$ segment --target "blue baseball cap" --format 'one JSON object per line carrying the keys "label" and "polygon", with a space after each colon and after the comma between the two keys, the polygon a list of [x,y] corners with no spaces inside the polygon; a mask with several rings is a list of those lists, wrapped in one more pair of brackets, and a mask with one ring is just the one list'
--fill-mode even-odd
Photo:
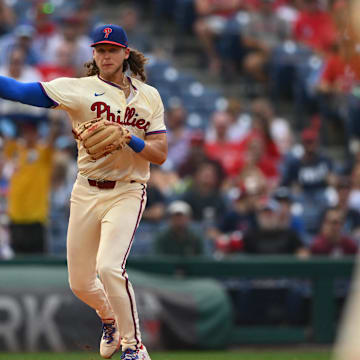
{"label": "blue baseball cap", "polygon": [[92,38],[93,42],[91,45],[92,47],[98,44],[111,44],[119,46],[126,48],[128,47],[128,39],[125,30],[120,26],[111,24],[107,24],[98,27],[93,31]]}

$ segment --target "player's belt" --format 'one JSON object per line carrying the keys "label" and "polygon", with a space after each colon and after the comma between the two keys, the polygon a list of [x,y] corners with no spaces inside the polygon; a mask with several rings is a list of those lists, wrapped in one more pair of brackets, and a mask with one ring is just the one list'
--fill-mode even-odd
{"label": "player's belt", "polygon": [[[116,181],[106,180],[100,180],[88,179],[88,182],[90,186],[94,186],[99,188],[102,189],[112,189],[115,187],[116,183]],[[131,179],[130,183],[134,183],[136,181],[132,180]]]}
{"label": "player's belt", "polygon": [[100,180],[88,179],[88,182],[90,186],[94,186],[99,188],[102,189],[112,189],[115,187],[116,183],[116,181],[104,180]]}

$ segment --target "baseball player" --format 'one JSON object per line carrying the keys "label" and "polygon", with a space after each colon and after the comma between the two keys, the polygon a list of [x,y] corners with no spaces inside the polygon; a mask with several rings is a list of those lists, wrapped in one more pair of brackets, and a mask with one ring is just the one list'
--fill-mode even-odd
{"label": "baseball player", "polygon": [[[59,78],[49,82],[35,83],[21,83],[6,77],[0,77],[0,97],[34,106],[66,110],[69,115],[78,147],[78,176],[72,191],[67,241],[67,256],[70,287],[76,296],[95,310],[103,322],[100,353],[103,358],[111,358],[121,345],[121,359],[132,360],[151,360],[142,342],[134,293],[125,268],[132,242],[146,203],[146,183],[149,178],[149,163],[162,164],[167,158],[167,144],[163,105],[157,89],[145,84],[144,64],[146,60],[142,53],[129,48],[126,32],[118,25],[103,25],[93,31],[93,60],[87,64],[89,76],[81,78]],[[125,75],[129,68],[133,77]]]}

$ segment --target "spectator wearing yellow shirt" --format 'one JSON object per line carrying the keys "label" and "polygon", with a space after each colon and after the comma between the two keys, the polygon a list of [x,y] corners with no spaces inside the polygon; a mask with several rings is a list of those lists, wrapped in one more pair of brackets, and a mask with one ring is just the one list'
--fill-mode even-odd
{"label": "spectator wearing yellow shirt", "polygon": [[20,126],[21,137],[15,141],[9,141],[7,145],[6,152],[9,157],[14,163],[14,171],[10,180],[8,199],[8,213],[10,220],[10,234],[11,246],[16,254],[23,253],[42,253],[46,251],[46,247],[45,226],[47,219],[49,207],[49,198],[53,156],[53,145],[58,133],[58,126],[52,126],[48,140],[43,143],[39,141],[38,129],[36,124],[25,120]]}

